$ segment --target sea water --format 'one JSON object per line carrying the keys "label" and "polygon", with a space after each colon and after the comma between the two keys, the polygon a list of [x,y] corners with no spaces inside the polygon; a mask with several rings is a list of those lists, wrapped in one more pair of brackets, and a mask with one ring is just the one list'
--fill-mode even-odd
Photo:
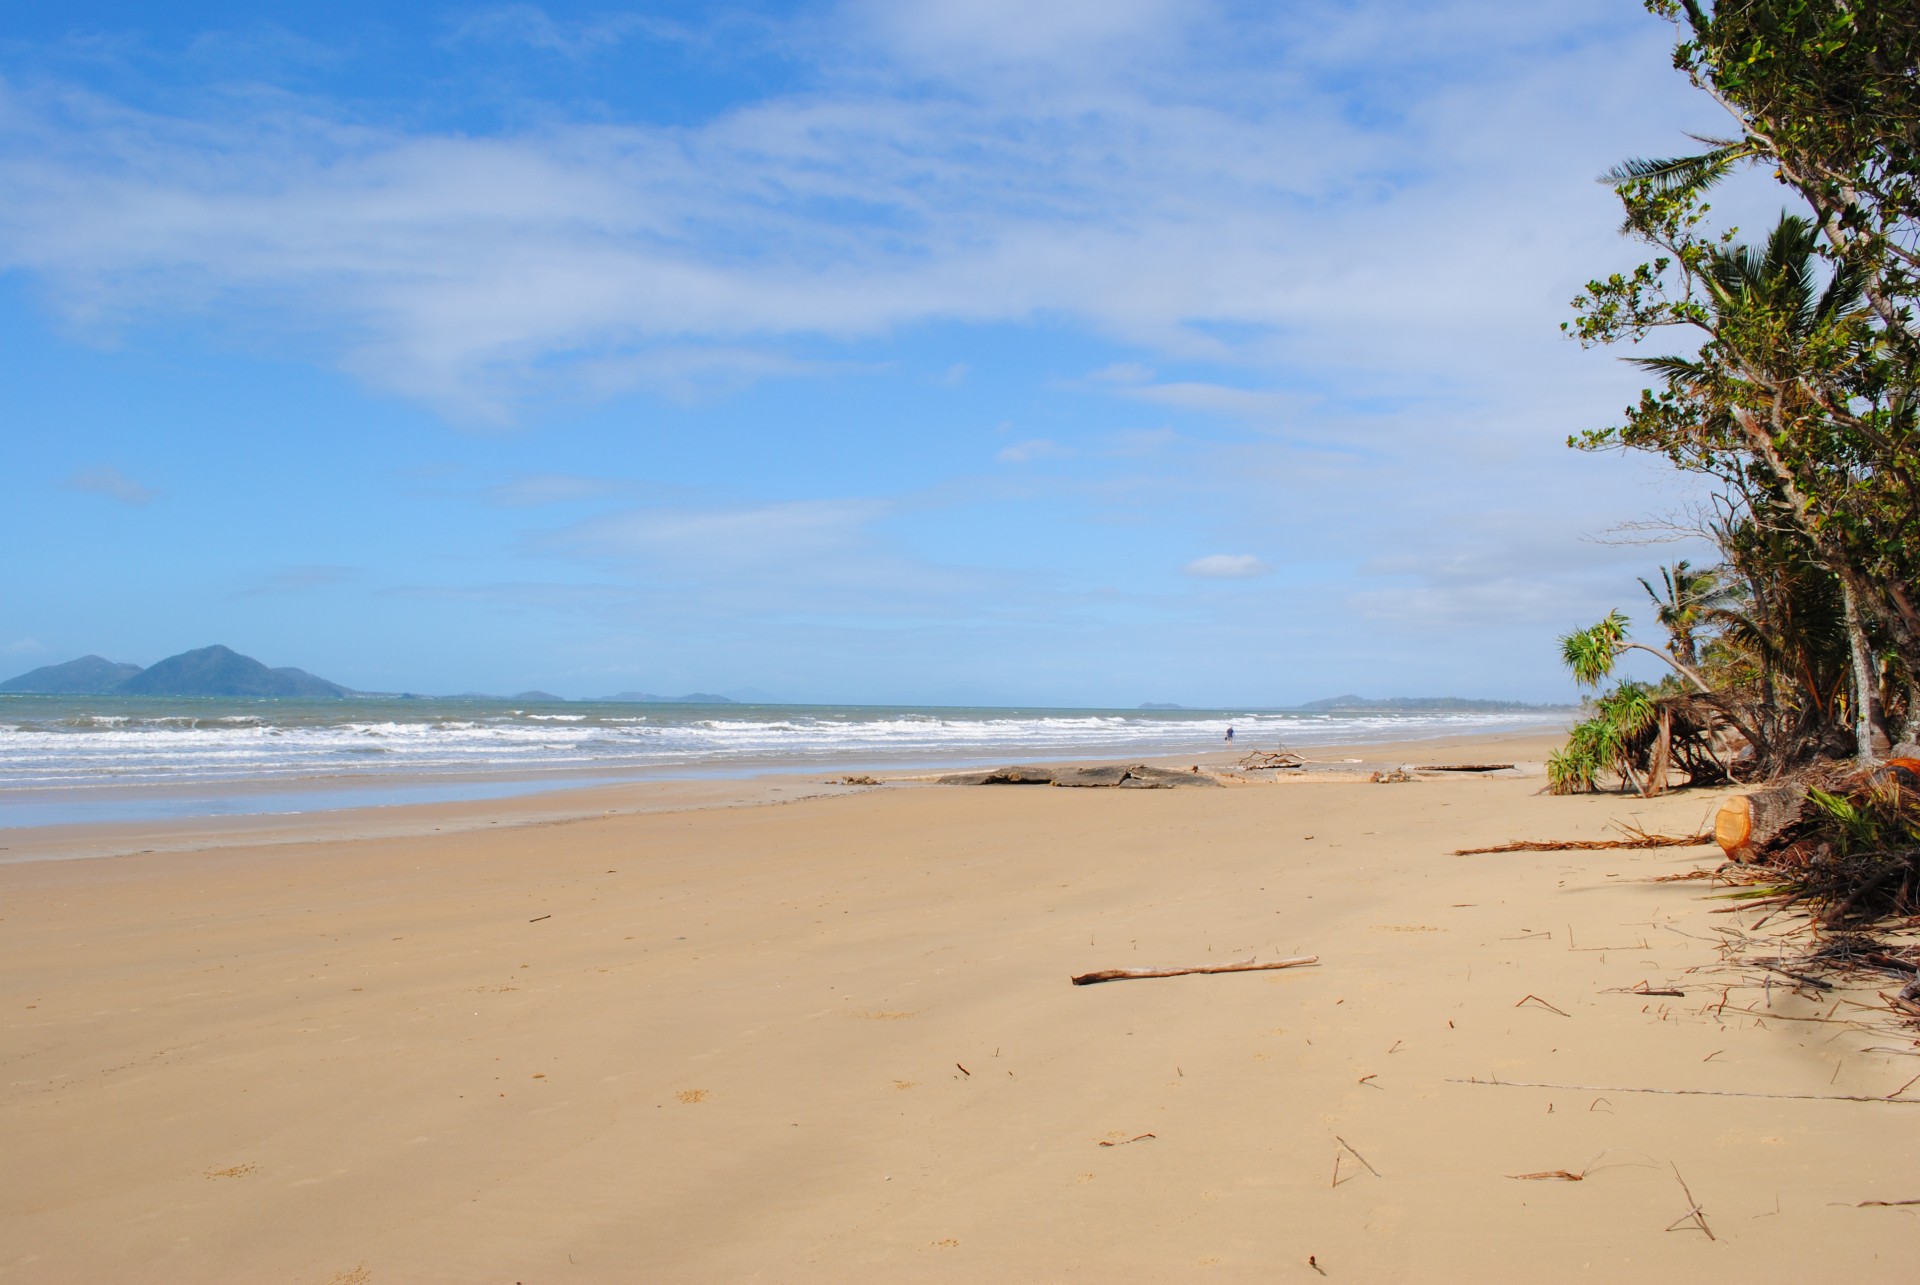
{"label": "sea water", "polygon": [[877,770],[1055,759],[1178,755],[1224,749],[1227,728],[1246,749],[1389,741],[1562,725],[1566,715],[1547,711],[1501,712],[1283,713],[1252,710],[1157,710],[652,704],[362,697],[337,700],[0,696],[0,827],[213,813],[282,811],[493,796],[607,780],[785,770]]}

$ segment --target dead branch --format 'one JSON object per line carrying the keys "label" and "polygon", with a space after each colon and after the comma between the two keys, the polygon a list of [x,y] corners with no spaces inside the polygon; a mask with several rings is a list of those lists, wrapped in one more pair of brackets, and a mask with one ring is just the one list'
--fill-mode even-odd
{"label": "dead branch", "polygon": [[1264,770],[1297,769],[1305,766],[1305,761],[1300,755],[1284,750],[1275,751],[1255,751],[1239,759],[1239,765],[1248,770]]}
{"label": "dead branch", "polygon": [[1456,772],[1479,773],[1514,769],[1516,765],[1512,763],[1474,763],[1470,764],[1447,764],[1417,765],[1415,770],[1435,772]]}
{"label": "dead branch", "polygon": [[1448,1083],[1504,1087],[1524,1087],[1579,1092],[1608,1093],[1612,1092],[1688,1096],[1711,1096],[1787,1100],[1837,1101],[1920,1106],[1920,1099],[1912,1099],[1862,1095],[1790,1093],[1624,1086],[1598,1086],[1557,1083],[1452,1078],[1448,1077]]}
{"label": "dead branch", "polygon": [[1679,1228],[1681,1224],[1690,1220],[1712,1241],[1717,1239],[1712,1232],[1704,1217],[1704,1213],[1699,1203],[1692,1195],[1676,1165],[1672,1165],[1673,1171],[1689,1203],[1689,1209],[1666,1228],[1667,1232]]}
{"label": "dead branch", "polygon": [[1070,979],[1073,985],[1082,986],[1117,980],[1172,977],[1196,974],[1211,974],[1282,969],[1317,964],[1318,955],[1310,955],[1263,963],[1248,962],[1232,964],[1156,969],[1107,969],[1074,976]]}
{"label": "dead branch", "polygon": [[1715,843],[1712,833],[1702,833],[1690,836],[1673,836],[1643,833],[1622,840],[1523,840],[1496,846],[1455,850],[1453,855],[1460,856],[1529,851],[1610,850],[1628,849],[1632,850],[1709,845]]}

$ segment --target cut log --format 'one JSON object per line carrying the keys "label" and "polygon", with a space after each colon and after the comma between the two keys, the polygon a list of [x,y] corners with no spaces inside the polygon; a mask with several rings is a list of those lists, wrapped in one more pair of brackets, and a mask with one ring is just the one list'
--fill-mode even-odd
{"label": "cut log", "polygon": [[1803,784],[1785,784],[1731,797],[1723,803],[1716,817],[1714,839],[1729,858],[1743,863],[1759,860],[1805,818],[1808,801],[1807,787]]}

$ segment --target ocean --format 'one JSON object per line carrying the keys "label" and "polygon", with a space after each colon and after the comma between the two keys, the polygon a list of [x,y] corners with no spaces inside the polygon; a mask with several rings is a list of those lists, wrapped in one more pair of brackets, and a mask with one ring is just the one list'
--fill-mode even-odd
{"label": "ocean", "polygon": [[1221,750],[1229,726],[1244,749],[1388,741],[1564,725],[1567,715],[1555,712],[1298,714],[1240,710],[1160,710],[649,704],[397,698],[329,700],[0,696],[0,827],[177,816],[277,812],[498,796],[602,781],[772,771],[865,771],[1057,759],[1173,755]]}

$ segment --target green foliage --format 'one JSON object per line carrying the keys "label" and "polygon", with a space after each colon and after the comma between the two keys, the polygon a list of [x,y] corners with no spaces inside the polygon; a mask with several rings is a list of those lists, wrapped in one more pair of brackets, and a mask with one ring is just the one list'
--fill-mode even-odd
{"label": "green foliage", "polygon": [[1626,784],[1632,780],[1634,751],[1653,727],[1658,716],[1655,690],[1643,683],[1626,681],[1591,703],[1592,716],[1572,728],[1567,745],[1549,755],[1547,766],[1550,793],[1561,794],[1593,792],[1601,775],[1612,775]]}
{"label": "green foliage", "polygon": [[[1773,737],[1819,746],[1852,708],[1904,708],[1909,730],[1920,729],[1920,253],[1920,5],[1832,0],[1645,0],[1647,9],[1677,25],[1674,65],[1729,112],[1732,138],[1697,137],[1698,153],[1622,163],[1605,176],[1622,203],[1625,233],[1651,249],[1647,262],[1588,282],[1563,330],[1585,346],[1639,343],[1658,333],[1686,339],[1668,354],[1631,357],[1650,382],[1617,423],[1573,434],[1571,446],[1646,451],[1714,482],[1726,513],[1722,544],[1728,571],[1715,587],[1666,576],[1663,593],[1647,582],[1675,661],[1745,690],[1760,754],[1779,766],[1792,756]],[[1765,166],[1806,208],[1783,215],[1758,244],[1712,228],[1706,194],[1729,173],[1745,164]],[[1598,638],[1562,652],[1587,686],[1606,676]],[[1858,611],[1852,626],[1828,609],[1845,597]]]}
{"label": "green foliage", "polygon": [[1563,660],[1581,686],[1593,688],[1611,674],[1630,625],[1629,619],[1615,609],[1602,620],[1587,628],[1567,634],[1559,640]]}

